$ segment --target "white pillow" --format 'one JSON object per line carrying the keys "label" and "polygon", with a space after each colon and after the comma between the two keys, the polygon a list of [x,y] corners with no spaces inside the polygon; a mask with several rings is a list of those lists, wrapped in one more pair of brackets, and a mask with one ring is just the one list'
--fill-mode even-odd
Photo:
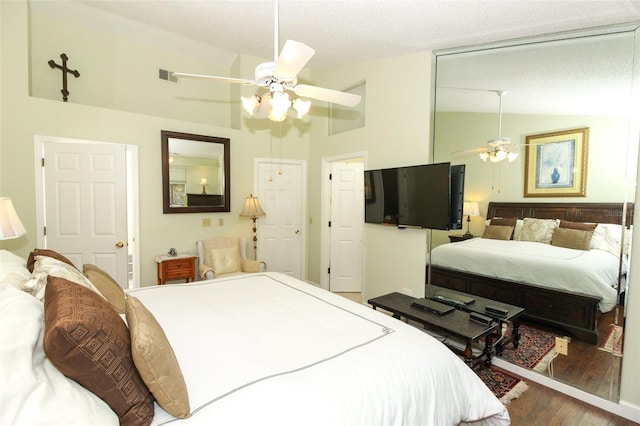
{"label": "white pillow", "polygon": [[[610,252],[616,256],[620,256],[622,234],[623,230],[622,225],[616,224],[611,224],[599,223],[594,231],[590,245],[590,249],[597,249]],[[624,234],[624,246],[623,253],[628,254],[630,249],[631,243],[632,229],[625,229]]]}
{"label": "white pillow", "polygon": [[29,279],[31,274],[26,267],[27,260],[7,250],[0,250],[0,285],[5,282],[5,280],[9,275],[13,276],[12,283],[21,278],[25,281]]}
{"label": "white pillow", "polygon": [[119,426],[118,417],[105,402],[76,382],[63,375],[46,357],[43,349],[44,313],[44,305],[29,295],[11,286],[0,286],[0,365],[0,425],[46,425],[85,426],[89,424]]}

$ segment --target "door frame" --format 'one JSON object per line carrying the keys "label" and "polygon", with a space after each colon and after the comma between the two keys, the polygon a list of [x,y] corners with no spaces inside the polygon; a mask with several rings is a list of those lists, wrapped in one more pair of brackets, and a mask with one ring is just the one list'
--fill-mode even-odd
{"label": "door frame", "polygon": [[[125,148],[127,201],[127,224],[128,244],[132,245],[133,259],[132,257],[133,274],[130,288],[136,288],[140,286],[140,264],[139,205],[139,178],[138,145],[124,144]],[[36,231],[36,243],[38,247],[46,247],[46,239],[43,231],[45,225],[44,172],[42,165],[45,143],[57,143],[100,144],[107,144],[112,145],[118,143],[90,140],[69,138],[52,136],[34,135],[34,161],[35,183]]]}
{"label": "door frame", "polygon": [[[254,190],[253,192],[257,197],[260,192],[260,186],[259,165],[264,164],[272,165],[293,164],[301,167],[301,191],[300,195],[301,199],[300,225],[301,237],[301,259],[300,270],[301,280],[306,280],[307,276],[307,232],[308,228],[306,219],[308,210],[307,201],[307,160],[262,158],[254,158]],[[259,233],[258,234],[258,251],[263,244],[261,244]],[[259,219],[256,224],[259,225]]]}
{"label": "door frame", "polygon": [[[330,265],[331,247],[330,229],[328,223],[331,218],[331,185],[330,176],[333,162],[345,162],[351,160],[357,160],[363,162],[365,171],[367,167],[368,153],[366,150],[357,152],[322,158],[321,194],[320,219],[321,223],[320,238],[320,285],[322,289],[330,290],[330,277],[328,270]],[[364,287],[365,277],[365,262],[364,262],[366,251],[365,249],[366,245],[365,241],[366,235],[363,231],[362,242],[362,282]],[[360,290],[364,294],[364,288]]]}

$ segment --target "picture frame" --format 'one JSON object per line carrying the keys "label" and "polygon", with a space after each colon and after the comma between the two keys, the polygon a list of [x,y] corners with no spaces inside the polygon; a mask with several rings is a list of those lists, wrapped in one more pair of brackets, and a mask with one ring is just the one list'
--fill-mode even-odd
{"label": "picture frame", "polygon": [[586,197],[586,186],[588,155],[589,127],[526,136],[524,184],[524,197]]}

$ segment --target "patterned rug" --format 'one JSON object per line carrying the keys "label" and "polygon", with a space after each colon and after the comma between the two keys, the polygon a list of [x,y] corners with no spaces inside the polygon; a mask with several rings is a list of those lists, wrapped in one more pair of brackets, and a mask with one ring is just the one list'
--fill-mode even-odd
{"label": "patterned rug", "polygon": [[482,368],[476,372],[481,379],[500,401],[506,406],[510,404],[512,400],[517,398],[521,395],[528,389],[528,385],[520,379],[494,366],[490,368]]}
{"label": "patterned rug", "polygon": [[599,349],[611,353],[616,356],[622,356],[622,345],[623,327],[612,324],[609,331],[607,336],[598,348]]}
{"label": "patterned rug", "polygon": [[[555,351],[555,334],[544,331],[525,325],[520,325],[521,336],[519,346],[516,350],[510,342],[505,347],[501,357],[505,360],[521,367],[534,369],[536,371],[545,371],[549,363],[557,354]],[[511,333],[510,329],[507,333]]]}
{"label": "patterned rug", "polygon": [[[521,337],[518,349],[514,349],[511,343],[506,345],[501,357],[505,360],[522,367],[531,368],[537,371],[545,371],[549,363],[557,354],[554,349],[555,345],[555,334],[539,330],[525,325],[520,325]],[[524,393],[529,388],[525,381],[495,367],[481,369],[476,373],[506,407],[511,401]],[[508,336],[512,330],[507,330]]]}

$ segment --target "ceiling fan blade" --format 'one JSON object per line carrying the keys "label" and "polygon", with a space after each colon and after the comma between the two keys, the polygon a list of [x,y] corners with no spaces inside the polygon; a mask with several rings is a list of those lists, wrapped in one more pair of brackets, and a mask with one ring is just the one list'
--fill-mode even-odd
{"label": "ceiling fan blade", "polygon": [[466,150],[456,151],[451,153],[453,157],[463,156],[472,154],[477,153],[485,152],[490,148],[485,146],[483,147],[479,147],[471,149]]}
{"label": "ceiling fan blade", "polygon": [[299,84],[293,89],[296,95],[333,103],[351,107],[355,106],[361,101],[361,96],[359,95],[309,85]]}
{"label": "ceiling fan blade", "polygon": [[287,40],[282,49],[276,62],[276,65],[273,74],[280,79],[287,82],[294,81],[299,73],[315,53],[314,49],[302,43],[291,40]]}
{"label": "ceiling fan blade", "polygon": [[230,83],[234,83],[248,85],[254,85],[256,84],[255,80],[242,79],[238,78],[225,77],[194,74],[174,72],[172,75],[180,78],[184,78],[207,79],[217,81]]}

